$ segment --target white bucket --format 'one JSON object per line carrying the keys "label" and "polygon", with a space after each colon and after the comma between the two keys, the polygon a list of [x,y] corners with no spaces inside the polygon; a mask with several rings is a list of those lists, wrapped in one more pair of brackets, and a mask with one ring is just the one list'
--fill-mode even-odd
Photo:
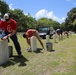
{"label": "white bucket", "polygon": [[31,50],[33,51],[37,51],[37,41],[35,36],[32,36],[30,41],[31,43]]}
{"label": "white bucket", "polygon": [[46,44],[46,48],[48,52],[49,51],[53,50],[52,47],[53,46],[51,42],[47,42]]}

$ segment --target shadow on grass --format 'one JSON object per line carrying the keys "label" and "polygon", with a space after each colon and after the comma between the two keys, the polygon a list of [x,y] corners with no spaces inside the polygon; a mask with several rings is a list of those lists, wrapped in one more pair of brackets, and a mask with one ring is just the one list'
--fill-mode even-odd
{"label": "shadow on grass", "polygon": [[[55,52],[55,50],[51,50],[48,52]],[[47,51],[48,51],[48,50],[47,49]]]}
{"label": "shadow on grass", "polygon": [[[37,53],[44,53],[40,51],[44,49],[40,48],[37,48],[37,51],[33,51],[34,52]],[[33,52],[32,51],[28,51],[29,52],[31,52]]]}
{"label": "shadow on grass", "polygon": [[10,58],[8,62],[7,62],[2,65],[1,66],[5,68],[6,67],[17,64],[18,63],[20,64],[17,66],[24,66],[28,65],[24,62],[28,61],[23,55],[20,59],[18,56],[14,56]]}
{"label": "shadow on grass", "polygon": [[54,42],[57,43],[59,42]]}
{"label": "shadow on grass", "polygon": [[43,53],[40,51],[44,49],[40,48],[37,48],[37,51],[34,52],[39,53]]}

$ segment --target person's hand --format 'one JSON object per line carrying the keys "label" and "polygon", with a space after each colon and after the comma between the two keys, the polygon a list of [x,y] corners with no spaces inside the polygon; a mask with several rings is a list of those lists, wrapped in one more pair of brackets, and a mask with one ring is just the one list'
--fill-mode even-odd
{"label": "person's hand", "polygon": [[6,40],[8,37],[9,36],[4,36],[2,39],[2,40]]}

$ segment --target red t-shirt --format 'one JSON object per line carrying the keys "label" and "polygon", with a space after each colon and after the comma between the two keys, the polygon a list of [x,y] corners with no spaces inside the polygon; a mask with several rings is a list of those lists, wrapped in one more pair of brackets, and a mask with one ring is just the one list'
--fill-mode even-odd
{"label": "red t-shirt", "polygon": [[17,30],[17,22],[14,20],[12,19],[11,18],[9,23],[5,22],[7,21],[2,20],[0,23],[0,28],[2,28],[7,32],[11,33],[13,29],[14,30]]}
{"label": "red t-shirt", "polygon": [[31,29],[30,29],[28,30],[27,30],[26,34],[29,38],[30,37],[35,35],[35,31]]}

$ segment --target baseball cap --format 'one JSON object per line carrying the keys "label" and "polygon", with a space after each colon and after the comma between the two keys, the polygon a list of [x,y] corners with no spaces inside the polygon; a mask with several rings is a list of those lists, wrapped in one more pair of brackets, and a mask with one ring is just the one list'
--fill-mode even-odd
{"label": "baseball cap", "polygon": [[4,15],[4,19],[5,21],[9,21],[10,17],[10,13],[5,13]]}

